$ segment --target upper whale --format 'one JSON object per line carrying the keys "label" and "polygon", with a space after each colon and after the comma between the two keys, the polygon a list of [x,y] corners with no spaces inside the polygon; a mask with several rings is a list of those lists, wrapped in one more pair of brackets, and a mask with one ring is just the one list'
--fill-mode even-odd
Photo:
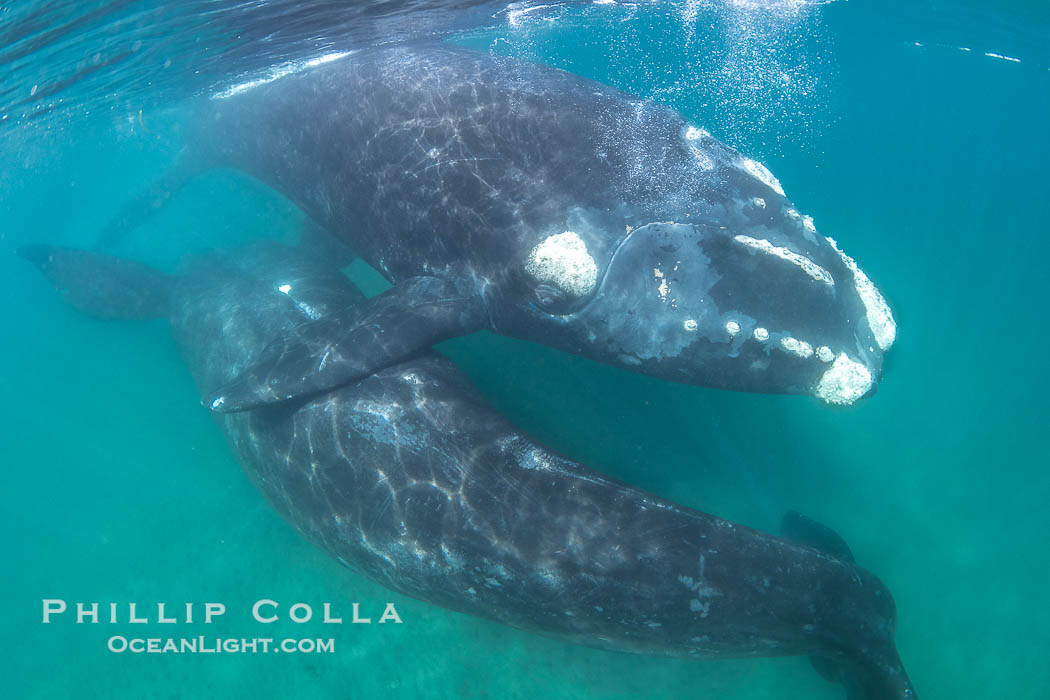
{"label": "upper whale", "polygon": [[[281,192],[395,284],[391,290],[352,310],[316,320],[314,329],[276,340],[241,377],[208,398],[217,409],[234,410],[320,391],[373,372],[442,339],[487,328],[665,379],[732,390],[813,395],[830,404],[849,404],[873,391],[897,329],[890,307],[862,268],[791,203],[778,180],[765,166],[719,141],[671,108],[550,67],[443,45],[365,50],[208,103],[177,173],[182,177],[203,167],[226,166],[248,172]],[[105,238],[128,228],[128,217],[120,217]]]}

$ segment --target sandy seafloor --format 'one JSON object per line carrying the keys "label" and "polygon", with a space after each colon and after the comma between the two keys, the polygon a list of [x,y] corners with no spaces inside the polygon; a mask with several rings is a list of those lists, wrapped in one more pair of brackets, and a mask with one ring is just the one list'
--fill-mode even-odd
{"label": "sandy seafloor", "polygon": [[[899,606],[898,648],[922,699],[1044,698],[1050,685],[1050,550],[1050,486],[1046,397],[1050,374],[1047,299],[1050,77],[1043,55],[1019,63],[983,56],[984,51],[1009,53],[1009,33],[980,45],[986,26],[955,28],[984,50],[913,44],[936,30],[872,31],[868,21],[872,8],[854,4],[825,13],[820,33],[834,41],[820,124],[776,145],[726,123],[700,86],[667,98],[700,124],[767,162],[797,206],[855,257],[886,294],[900,329],[877,396],[845,411],[806,398],[735,394],[660,382],[521,342],[480,334],[443,345],[501,410],[540,439],[598,469],[698,509],[774,532],[784,511],[795,508],[837,529],[851,545],[858,561],[886,581]],[[38,273],[12,254],[16,244],[43,241],[85,246],[130,192],[161,172],[179,145],[170,127],[188,117],[175,109],[132,123],[108,116],[51,131],[5,132],[0,157],[0,271],[3,326],[0,372],[0,515],[3,697],[184,697],[841,698],[842,689],[822,681],[802,658],[692,662],[614,654],[563,644],[407,599],[348,571],[302,540],[274,514],[240,471],[205,409],[163,323],[98,323],[66,307]],[[284,199],[242,176],[218,171],[197,179],[138,233],[122,252],[169,268],[181,253],[266,236],[294,240],[302,215]],[[329,655],[138,655],[109,653],[105,642],[111,634],[334,637],[337,653]],[[222,601],[229,612],[214,625],[73,625],[69,618],[41,625],[41,598],[142,604]],[[250,620],[249,605],[258,598],[332,605],[348,619],[350,600],[377,615],[386,601],[396,603],[403,625],[258,625]],[[552,30],[530,44],[535,55],[588,75],[608,77],[596,37],[585,42]],[[349,272],[376,284],[359,262]]]}

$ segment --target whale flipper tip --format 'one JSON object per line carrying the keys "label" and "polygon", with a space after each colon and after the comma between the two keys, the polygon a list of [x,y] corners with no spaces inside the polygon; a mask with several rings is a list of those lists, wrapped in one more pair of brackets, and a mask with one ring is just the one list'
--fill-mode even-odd
{"label": "whale flipper tip", "polygon": [[840,559],[851,562],[856,561],[846,541],[834,530],[813,519],[795,511],[790,511],[783,517],[781,531],[784,538],[813,548]]}

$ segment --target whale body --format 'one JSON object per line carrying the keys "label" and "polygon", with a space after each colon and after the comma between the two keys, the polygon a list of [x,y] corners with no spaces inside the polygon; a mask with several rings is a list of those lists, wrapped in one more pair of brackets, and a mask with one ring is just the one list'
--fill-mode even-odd
{"label": "whale body", "polygon": [[[847,546],[833,532],[795,513],[785,518],[785,540],[682,506],[611,478],[553,452],[526,435],[492,409],[453,363],[429,351],[326,393],[243,412],[214,415],[245,472],[273,506],[299,532],[340,562],[396,591],[441,606],[571,642],[615,651],[688,658],[808,655],[822,675],[843,683],[853,700],[897,700],[916,697],[893,644],[897,614],[891,594],[875,576],[855,564]],[[89,252],[42,246],[23,249],[22,254],[35,263],[77,308],[103,318],[168,317],[177,343],[200,388],[236,377],[273,334],[287,333],[328,312],[367,303],[338,270],[278,244],[261,243],[240,251],[192,258],[174,278],[136,263]]]}
{"label": "whale body", "polygon": [[857,263],[796,210],[769,169],[727,146],[671,109],[557,69],[444,45],[368,49],[207,103],[195,120],[184,156],[168,176],[126,207],[102,236],[102,249],[112,248],[161,196],[204,168],[231,167],[252,175],[286,195],[322,228],[338,238],[395,284],[384,296],[350,309],[336,309],[293,337],[276,337],[234,382],[204,389],[214,409],[232,411],[318,392],[369,374],[443,339],[485,328],[672,381],[734,390],[814,395],[831,404],[849,404],[871,393],[881,377],[883,355],[896,338],[896,325],[888,304]]}

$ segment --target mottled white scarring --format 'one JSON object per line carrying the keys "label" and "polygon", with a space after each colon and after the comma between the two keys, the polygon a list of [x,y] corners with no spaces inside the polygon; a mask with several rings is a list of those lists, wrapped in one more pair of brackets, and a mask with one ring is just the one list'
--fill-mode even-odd
{"label": "mottled white scarring", "polygon": [[872,379],[869,369],[864,365],[849,358],[845,353],[841,353],[836,359],[834,363],[823,375],[817,385],[815,391],[816,396],[827,403],[842,405],[849,405],[865,394],[872,387]]}
{"label": "mottled white scarring", "polygon": [[597,265],[587,250],[586,245],[579,235],[571,231],[549,236],[531,251],[525,263],[525,270],[535,282],[552,284],[569,296],[577,298],[590,294],[595,288],[597,281]]}
{"label": "mottled white scarring", "polygon": [[[715,165],[709,154],[705,152],[692,143],[689,143],[689,149],[697,160],[701,168],[705,170],[711,170]],[[684,136],[687,142],[699,141],[702,138],[710,138],[710,134],[705,130],[690,125],[686,130]]]}
{"label": "mottled white scarring", "polygon": [[711,157],[695,146],[690,144],[689,148],[696,159],[700,167],[704,170],[711,170],[714,168],[715,164]]}

